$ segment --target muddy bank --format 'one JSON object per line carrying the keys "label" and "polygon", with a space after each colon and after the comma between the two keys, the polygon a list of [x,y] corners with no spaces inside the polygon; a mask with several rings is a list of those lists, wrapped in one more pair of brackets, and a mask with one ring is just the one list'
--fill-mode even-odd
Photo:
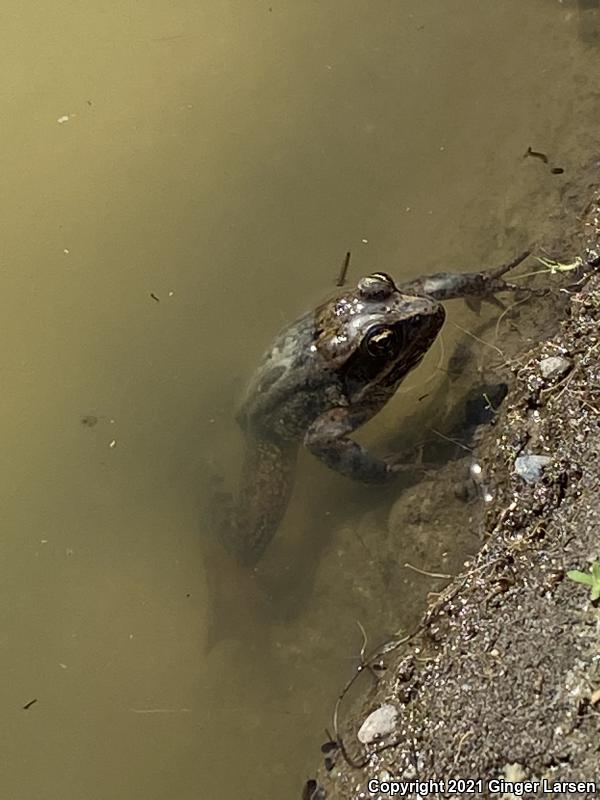
{"label": "muddy bank", "polygon": [[[565,797],[600,797],[600,611],[591,601],[589,588],[566,577],[569,570],[587,571],[600,558],[600,277],[596,269],[600,260],[600,192],[589,188],[582,200],[581,187],[565,200],[571,233],[560,238],[561,256],[580,256],[586,268],[563,275],[566,315],[557,332],[511,361],[514,378],[505,402],[474,456],[481,470],[474,471],[481,499],[471,521],[482,547],[440,594],[431,594],[429,607],[417,629],[364,655],[359,677],[339,697],[329,743],[325,743],[317,775],[304,786],[304,797],[325,800],[390,796],[368,781],[446,781],[444,789],[427,796],[477,796],[512,797],[505,785],[487,783],[492,780],[541,782],[522,796],[547,798],[554,782],[595,782],[596,788],[563,786]],[[449,785],[450,779],[481,781],[470,786]],[[365,720],[377,709],[380,716],[364,727]],[[417,797],[416,788],[403,796]]]}

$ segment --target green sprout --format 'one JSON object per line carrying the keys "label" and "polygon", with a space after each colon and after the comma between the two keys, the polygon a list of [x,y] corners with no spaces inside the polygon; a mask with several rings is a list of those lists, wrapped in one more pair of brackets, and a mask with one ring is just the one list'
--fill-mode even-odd
{"label": "green sprout", "polygon": [[595,562],[591,565],[589,573],[585,573],[577,570],[567,571],[567,577],[576,582],[591,586],[591,597],[592,603],[600,598],[600,562]]}
{"label": "green sprout", "polygon": [[580,257],[576,257],[572,263],[563,263],[551,258],[541,257],[536,257],[536,260],[552,274],[570,271],[575,269],[583,265],[583,261]]}
{"label": "green sprout", "polygon": [[582,258],[578,256],[571,262],[561,262],[551,258],[540,256],[535,256],[536,260],[545,268],[543,269],[514,276],[513,280],[521,279],[547,273],[554,275],[571,271],[583,266],[583,262]]}

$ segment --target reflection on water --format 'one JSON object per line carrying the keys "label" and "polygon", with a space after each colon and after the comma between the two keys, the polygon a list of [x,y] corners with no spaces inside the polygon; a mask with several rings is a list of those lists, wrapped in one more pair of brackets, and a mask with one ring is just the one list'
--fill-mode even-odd
{"label": "reflection on water", "polygon": [[[580,37],[581,2],[464,0],[458,16],[447,2],[335,0],[326,4],[287,0],[138,4],[128,0],[77,6],[63,1],[33,7],[7,0],[2,11],[2,102],[3,449],[2,562],[2,796],[17,800],[96,798],[294,797],[311,767],[337,689],[356,664],[361,641],[357,618],[375,641],[394,624],[410,625],[428,588],[394,564],[377,562],[377,546],[394,494],[351,485],[304,455],[290,511],[248,593],[228,570],[207,573],[203,542],[206,474],[213,469],[234,481],[241,446],[231,415],[240,386],[277,329],[332,290],[345,251],[352,250],[351,277],[382,268],[401,280],[424,272],[501,263],[538,236],[590,139],[597,101],[586,79],[596,53]],[[386,412],[359,435],[386,448],[428,393],[440,403],[439,344]],[[215,580],[233,588],[224,608],[244,610],[244,618],[207,653],[210,586]],[[544,164],[522,157],[529,145],[565,168],[564,176],[552,176]],[[449,315],[465,327],[476,323],[458,302]],[[461,335],[450,324],[443,337],[446,355]],[[362,557],[346,545],[361,540]]]}

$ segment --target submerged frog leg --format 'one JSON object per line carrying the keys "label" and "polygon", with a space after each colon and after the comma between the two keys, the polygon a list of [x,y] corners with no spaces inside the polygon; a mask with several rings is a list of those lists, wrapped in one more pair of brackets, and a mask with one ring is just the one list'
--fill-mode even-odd
{"label": "submerged frog leg", "polygon": [[338,407],[325,412],[312,423],[305,434],[304,443],[308,450],[332,469],[347,477],[367,483],[382,483],[391,479],[398,470],[396,466],[371,454],[358,443],[347,436],[365,422],[365,414],[356,415],[348,408]]}
{"label": "submerged frog leg", "polygon": [[297,445],[264,440],[248,436],[243,461],[239,494],[232,510],[230,522],[221,528],[221,539],[224,545],[239,562],[248,566],[255,565],[260,559],[276,532],[286,511],[293,486],[297,451]]}
{"label": "submerged frog leg", "polygon": [[497,292],[506,291],[528,291],[535,294],[540,291],[505,281],[502,277],[505,273],[517,266],[529,255],[531,251],[526,251],[513,260],[496,268],[470,273],[459,273],[443,272],[413,280],[399,285],[398,290],[409,294],[425,295],[440,301],[456,298],[471,297],[489,297]]}

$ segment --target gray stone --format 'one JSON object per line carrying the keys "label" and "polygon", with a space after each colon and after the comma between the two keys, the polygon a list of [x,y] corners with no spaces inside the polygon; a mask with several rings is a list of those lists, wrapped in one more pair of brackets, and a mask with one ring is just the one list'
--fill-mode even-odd
{"label": "gray stone", "polygon": [[572,363],[569,359],[557,356],[543,358],[539,364],[542,377],[546,379],[562,377],[564,375],[571,369]]}
{"label": "gray stone", "polygon": [[362,744],[369,744],[386,736],[395,731],[398,715],[398,710],[394,705],[388,704],[383,704],[366,718],[358,732],[357,737]]}
{"label": "gray stone", "polygon": [[528,483],[533,484],[540,480],[542,476],[544,467],[551,463],[552,459],[550,456],[538,455],[524,455],[516,458],[514,465],[516,474],[522,478]]}

